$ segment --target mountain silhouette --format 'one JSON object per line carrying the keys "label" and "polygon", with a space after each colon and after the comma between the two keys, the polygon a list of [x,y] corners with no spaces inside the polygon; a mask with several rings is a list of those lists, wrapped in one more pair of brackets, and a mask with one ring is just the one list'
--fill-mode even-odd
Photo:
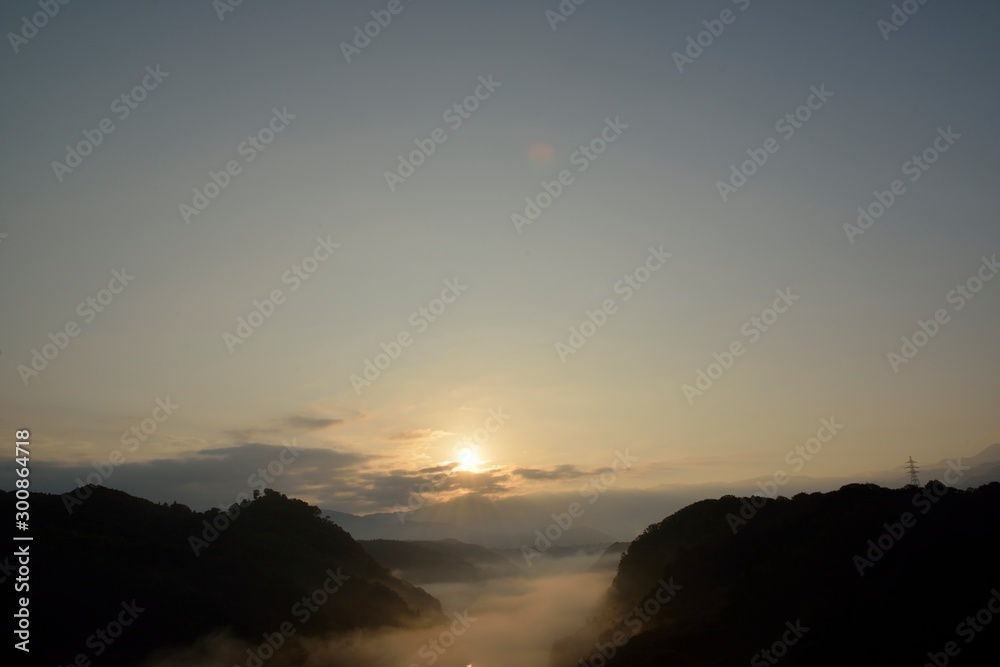
{"label": "mountain silhouette", "polygon": [[[208,633],[224,630],[241,640],[260,643],[263,634],[276,632],[286,622],[300,636],[316,636],[363,628],[428,626],[444,620],[440,603],[426,592],[394,577],[339,527],[319,516],[319,509],[270,490],[239,508],[239,514],[213,537],[208,525],[225,525],[220,509],[197,513],[180,504],[160,505],[106,487],[83,487],[91,495],[68,512],[61,495],[32,494],[32,519],[30,611],[34,629],[30,655],[41,664],[71,664],[80,653],[99,665],[136,665],[154,648],[189,644]],[[124,606],[140,610],[111,644],[93,634],[118,618]],[[289,641],[276,665],[296,658],[294,643]],[[13,513],[14,493],[2,492],[3,501]]]}
{"label": "mountain silhouette", "polygon": [[434,541],[409,541],[381,540],[361,541],[361,545],[381,564],[390,570],[398,572],[403,579],[416,583],[457,582],[480,582],[491,578],[517,576],[522,573],[522,569],[503,556],[482,546],[464,543],[457,540],[450,539]]}
{"label": "mountain silhouette", "polygon": [[[1000,652],[1000,614],[981,612],[979,622],[994,616],[994,625],[975,632],[964,622],[992,604],[996,612],[1000,604],[1000,483],[962,491],[932,481],[922,488],[888,489],[869,484],[850,484],[835,492],[804,494],[778,499],[725,497],[696,503],[651,526],[623,553],[613,585],[583,628],[553,645],[552,667],[587,665],[692,667],[714,665],[904,665],[945,664],[994,665]],[[958,652],[949,657],[946,647]]]}

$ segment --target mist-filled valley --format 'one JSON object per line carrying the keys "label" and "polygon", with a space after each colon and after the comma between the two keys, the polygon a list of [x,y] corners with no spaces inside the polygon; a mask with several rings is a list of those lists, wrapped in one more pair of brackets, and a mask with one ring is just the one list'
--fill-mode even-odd
{"label": "mist-filled valley", "polygon": [[0,489],[6,546],[0,553],[11,667],[995,667],[1000,664],[1000,207],[997,160],[1000,155],[1000,3],[996,0],[196,0],[4,0],[0,17],[4,111],[0,132]]}
{"label": "mist-filled valley", "polygon": [[39,534],[32,569],[51,584],[33,595],[41,609],[58,609],[59,598],[88,601],[72,618],[45,611],[32,620],[49,638],[37,651],[53,664],[182,665],[431,667],[457,665],[538,667],[755,664],[780,656],[785,664],[842,665],[861,649],[876,662],[917,661],[941,647],[961,648],[970,664],[996,652],[1000,634],[986,631],[999,601],[1000,565],[994,555],[1000,544],[1000,482],[963,490],[936,481],[892,490],[872,484],[850,484],[834,492],[776,496],[724,497],[694,503],[653,524],[631,542],[556,546],[539,530],[537,543],[514,548],[490,548],[455,540],[355,540],[316,508],[270,489],[224,511],[195,512],[181,504],[157,504],[103,487],[85,487],[85,499],[68,514],[72,494],[35,496],[36,507],[46,526]]}

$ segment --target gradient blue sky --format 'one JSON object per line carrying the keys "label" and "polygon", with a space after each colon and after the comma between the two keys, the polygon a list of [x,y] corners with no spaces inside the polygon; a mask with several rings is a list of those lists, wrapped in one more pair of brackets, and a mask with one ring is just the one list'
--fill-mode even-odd
{"label": "gradient blue sky", "polygon": [[[927,3],[886,41],[875,23],[891,14],[891,2],[740,2],[587,2],[553,32],[545,16],[558,2],[409,1],[363,52],[347,64],[339,46],[387,2],[267,2],[246,0],[223,20],[204,2],[70,2],[15,54],[7,41],[0,65],[6,96],[0,158],[0,307],[4,313],[0,350],[0,430],[33,429],[35,459],[56,468],[100,462],[167,395],[181,407],[127,461],[200,463],[219,447],[259,453],[286,440],[332,454],[328,476],[290,477],[275,486],[309,499],[330,501],[333,487],[361,490],[336,497],[345,509],[374,509],[392,496],[364,496],[373,479],[420,480],[421,470],[450,461],[495,408],[511,416],[481,447],[455,489],[515,492],[574,484],[581,473],[610,466],[617,449],[629,448],[642,461],[623,484],[635,486],[734,480],[770,474],[831,415],[846,426],[804,472],[814,476],[840,475],[977,452],[1000,438],[997,422],[1000,280],[991,282],[958,313],[945,296],[1000,250],[997,205],[998,18],[996,2]],[[962,137],[868,232],[849,243],[842,226],[901,174],[901,166],[949,126]],[[715,184],[776,132],[773,125],[822,84],[835,95],[728,201],[721,201]],[[275,106],[297,116],[189,226],[177,209],[237,154],[240,142],[266,125]],[[392,338],[455,277],[469,288],[360,396],[349,381]],[[170,75],[61,183],[50,165],[107,116],[111,103],[157,65]],[[682,392],[741,332],[786,286],[801,297],[693,406]],[[222,336],[276,287],[288,300],[232,355]],[[576,179],[538,220],[518,234],[510,218],[564,168]],[[912,361],[894,373],[886,357],[941,307],[952,319]],[[382,174],[439,126],[449,138],[393,193]],[[554,347],[609,297],[621,307],[579,352],[562,362]],[[23,383],[18,368],[72,319],[83,330],[39,376]],[[681,74],[671,57],[727,7],[737,19]],[[85,324],[75,309],[124,266],[137,277],[93,322]],[[617,116],[629,127],[583,174],[570,164],[571,155]],[[327,236],[342,247],[293,293],[280,277]],[[457,131],[449,130],[441,115],[490,75],[502,84]],[[613,287],[660,245],[673,256],[628,303]],[[38,7],[19,0],[0,12],[5,35]],[[541,481],[516,469],[545,470],[574,465]],[[532,160],[531,145],[551,146],[552,160]],[[185,498],[185,482],[175,480],[162,494]],[[253,467],[233,471],[235,492]]]}

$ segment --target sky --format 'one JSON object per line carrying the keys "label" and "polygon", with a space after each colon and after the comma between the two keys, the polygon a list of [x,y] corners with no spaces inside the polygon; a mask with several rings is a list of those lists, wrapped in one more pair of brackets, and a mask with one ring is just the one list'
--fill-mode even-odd
{"label": "sky", "polygon": [[291,443],[304,453],[270,486],[343,511],[371,512],[401,504],[414,484],[444,478],[439,493],[494,496],[573,488],[626,454],[635,460],[618,482],[624,489],[730,482],[790,469],[788,454],[816,437],[824,446],[800,471],[814,477],[843,476],[975,453],[1000,440],[997,422],[1000,228],[995,220],[1000,7],[988,2],[906,4],[911,16],[889,2],[717,0],[710,2],[350,2],[69,2],[41,19],[36,2],[5,2],[0,67],[5,92],[0,159],[0,432],[30,429],[37,490],[67,491],[76,476],[117,456],[108,486],[128,477],[158,500],[234,494]]}

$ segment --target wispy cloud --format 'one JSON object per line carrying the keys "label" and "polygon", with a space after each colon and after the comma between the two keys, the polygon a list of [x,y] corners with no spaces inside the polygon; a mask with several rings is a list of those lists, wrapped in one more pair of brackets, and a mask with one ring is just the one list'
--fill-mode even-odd
{"label": "wispy cloud", "polygon": [[237,442],[243,442],[261,439],[271,439],[267,436],[279,435],[286,437],[295,437],[296,435],[320,430],[344,424],[347,418],[321,417],[298,414],[293,414],[273,420],[266,424],[237,429],[231,429],[224,433]]}
{"label": "wispy cloud", "polygon": [[417,429],[413,430],[398,432],[388,437],[390,441],[422,441],[435,439],[449,434],[449,431],[426,429]]}
{"label": "wispy cloud", "polygon": [[346,421],[338,418],[323,418],[295,415],[284,419],[282,423],[289,428],[310,431],[322,429],[342,424]]}
{"label": "wispy cloud", "polygon": [[575,465],[567,464],[562,464],[549,469],[537,468],[516,468],[510,473],[519,476],[523,478],[535,481],[544,480],[562,480],[579,478],[594,473],[589,473],[578,469]]}

